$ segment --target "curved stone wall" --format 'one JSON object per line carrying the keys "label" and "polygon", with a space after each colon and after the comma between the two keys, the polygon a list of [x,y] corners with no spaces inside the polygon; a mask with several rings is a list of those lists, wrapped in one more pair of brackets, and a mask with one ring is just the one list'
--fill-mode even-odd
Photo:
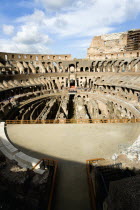
{"label": "curved stone wall", "polygon": [[120,52],[122,51],[117,52],[107,53],[98,53],[94,54],[89,51],[87,55],[87,58],[91,60],[103,60],[107,59],[105,60],[112,59],[132,59],[137,57],[138,59],[140,56],[140,50],[133,50],[131,51],[126,51]]}
{"label": "curved stone wall", "polygon": [[[32,99],[37,99],[38,101],[39,97],[45,96],[47,97],[53,94],[58,95],[69,95],[69,90],[71,86],[71,81],[75,82],[75,86],[77,89],[77,94],[87,93],[87,95],[94,94],[98,95],[100,99],[108,97],[107,101],[110,100],[115,103],[117,98],[118,100],[115,104],[120,104],[120,107],[123,107],[123,110],[127,110],[129,114],[128,117],[134,117],[138,118],[140,116],[138,115],[140,108],[140,103],[139,105],[140,95],[140,90],[139,85],[140,79],[139,75],[131,74],[127,73],[123,74],[103,73],[83,73],[72,74],[61,73],[58,78],[58,74],[49,74],[49,78],[47,74],[40,75],[42,74],[36,75],[25,76],[19,75],[21,76],[10,76],[10,80],[3,80],[0,84],[0,89],[1,89],[0,93],[1,99],[0,103],[1,117],[3,118],[9,111],[18,106],[23,104]],[[69,103],[66,104],[69,106]],[[68,107],[65,109],[68,110]]]}
{"label": "curved stone wall", "polygon": [[[55,61],[50,60],[44,61],[40,61],[32,60],[34,61],[28,60],[30,61],[23,60],[25,61],[20,61],[16,60],[16,61],[9,60],[2,63],[1,61],[0,66],[0,71],[2,75],[7,74],[5,75],[12,74],[29,74],[34,73],[32,74],[39,73],[55,73],[68,72],[73,71],[73,67],[74,69],[74,71],[85,71],[85,69],[90,68],[91,64],[91,62],[90,61],[82,60],[78,60],[64,61],[66,60],[58,61],[59,60]],[[85,68],[80,70],[79,68],[83,68],[81,67]],[[76,70],[77,69],[79,70]]]}
{"label": "curved stone wall", "polygon": [[26,54],[14,53],[0,52],[0,59],[4,61],[10,60],[15,61],[32,61],[36,60],[37,61],[52,60],[71,60],[72,58],[70,54],[59,54],[61,55],[53,54],[55,55],[49,54]]}
{"label": "curved stone wall", "polygon": [[[7,134],[6,126],[4,122],[1,122],[0,125],[0,150],[7,158],[11,160],[15,160],[17,161],[19,166],[26,168],[28,168],[32,169],[39,161],[39,159],[33,158],[25,154],[19,150],[12,144],[11,143],[9,140],[9,138]],[[36,170],[36,172],[40,173],[42,171],[40,170]],[[36,168],[39,169],[39,166]]]}
{"label": "curved stone wall", "polygon": [[100,60],[102,59],[94,60],[79,60],[63,61],[65,60],[59,61],[52,61],[48,60],[42,61],[30,60],[26,61],[26,60],[21,61],[17,60],[13,61],[14,60],[0,61],[0,74],[3,75],[27,74],[46,73],[63,73],[86,72],[113,72],[117,73],[122,72],[140,72],[140,58],[135,57],[133,58],[112,59],[106,60]]}
{"label": "curved stone wall", "polygon": [[[84,115],[80,112],[78,118],[85,118],[89,117],[89,119],[94,117],[103,118],[117,118],[121,119],[125,117],[128,118],[139,118],[140,106],[139,101],[140,103],[140,58],[123,59],[99,60],[85,60],[80,59],[56,61],[48,60],[42,61],[40,56],[40,60],[35,60],[35,55],[30,59],[31,54],[24,58],[23,55],[21,60],[16,57],[17,55],[8,54],[10,55],[5,60],[1,61],[1,65],[0,69],[1,73],[0,78],[0,119],[11,119],[10,116],[12,112],[17,112],[20,117],[13,115],[18,119],[50,119],[64,118],[68,119],[72,118],[72,111],[74,119],[78,117],[75,114],[77,104],[81,97],[81,96],[85,91],[85,98],[80,101]],[[43,107],[43,101],[40,101],[40,106],[38,102],[44,95],[46,99],[50,96],[54,97],[55,94],[55,102],[53,97],[49,106]],[[75,99],[69,97],[72,93],[74,87],[76,92]],[[91,94],[99,98],[101,102],[97,102]],[[89,109],[94,106],[94,115],[90,109],[91,113],[89,115]],[[94,101],[93,105],[89,105],[88,99]],[[40,113],[36,114],[39,109],[41,109]],[[54,110],[54,115],[50,114]],[[80,95],[79,99],[78,99],[77,95]],[[59,100],[56,99],[59,95]],[[109,101],[112,103],[109,106]],[[2,56],[5,56],[4,52]],[[22,115],[23,111],[25,115]]]}

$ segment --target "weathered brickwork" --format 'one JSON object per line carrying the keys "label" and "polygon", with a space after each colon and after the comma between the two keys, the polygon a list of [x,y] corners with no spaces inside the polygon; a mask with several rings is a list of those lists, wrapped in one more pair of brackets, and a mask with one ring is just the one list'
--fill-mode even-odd
{"label": "weathered brickwork", "polygon": [[[95,36],[92,40],[90,47],[88,48],[87,57],[87,58],[92,59],[96,59],[98,55],[101,58],[107,59],[110,58],[110,53],[111,55],[111,56],[116,58],[121,57],[133,57],[136,51],[136,56],[139,57],[140,45],[140,30],[129,30],[131,31],[120,33],[116,33],[103,35],[99,36]],[[127,53],[128,51],[132,51],[132,53]]]}

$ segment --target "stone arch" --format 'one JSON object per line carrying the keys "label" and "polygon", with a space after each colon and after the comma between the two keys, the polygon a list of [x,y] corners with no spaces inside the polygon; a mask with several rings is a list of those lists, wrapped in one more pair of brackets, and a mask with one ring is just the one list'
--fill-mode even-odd
{"label": "stone arch", "polygon": [[128,71],[128,61],[124,61],[123,66],[124,69],[122,69],[122,72],[124,72]]}
{"label": "stone arch", "polygon": [[75,65],[74,64],[70,64],[69,67],[69,71],[71,72],[75,72]]}

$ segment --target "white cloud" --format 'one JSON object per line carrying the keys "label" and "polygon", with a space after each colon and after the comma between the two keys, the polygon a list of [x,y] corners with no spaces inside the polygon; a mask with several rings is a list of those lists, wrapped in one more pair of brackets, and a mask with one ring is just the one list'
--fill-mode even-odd
{"label": "white cloud", "polygon": [[[28,22],[28,18],[26,21],[26,16],[24,22],[22,19],[22,25],[21,23],[19,27],[16,28],[17,32],[12,38],[7,40],[5,39],[0,39],[1,52],[2,51],[8,52],[23,53],[50,53],[51,51],[49,48],[49,46],[52,41],[44,30],[41,25],[41,13],[39,14],[40,20],[38,17],[38,11],[36,14],[37,15],[36,18],[34,17],[35,15],[34,13],[32,22],[30,19]],[[35,21],[36,19],[37,18],[38,21]]]}
{"label": "white cloud", "polygon": [[44,31],[45,27],[43,27],[42,22],[44,18],[44,14],[42,11],[36,10],[35,11],[32,15],[23,17],[17,19],[17,22],[19,26],[16,29],[17,32],[14,35],[10,40],[1,39],[0,41],[1,51],[9,52],[33,53],[50,53],[51,51],[49,48],[49,46],[52,41],[47,34],[47,33],[48,32]]}
{"label": "white cloud", "polygon": [[[49,30],[53,32],[62,36],[92,36],[96,34],[101,34],[110,32],[113,28],[112,25],[117,24],[123,23],[125,21],[135,17],[140,11],[140,4],[138,4],[138,0],[125,0],[117,1],[119,0],[100,0],[92,1],[94,0],[89,0],[85,7],[81,6],[80,7],[73,10],[71,10],[66,13],[62,13],[62,12],[48,19],[48,18],[44,19],[44,21]],[[60,27],[61,24],[64,27]]]}
{"label": "white cloud", "polygon": [[36,9],[33,11],[35,12],[30,15],[27,15],[17,18],[16,22],[17,21],[19,23],[29,24],[30,23],[41,26],[43,22],[44,19],[46,19],[46,15],[45,14],[42,10]]}
{"label": "white cloud", "polygon": [[2,29],[3,29],[4,34],[9,35],[13,34],[14,30],[14,26],[10,25],[3,25]]}
{"label": "white cloud", "polygon": [[[36,8],[31,15],[27,15],[20,17],[16,20],[17,26],[14,27],[16,32],[10,40],[0,40],[1,50],[6,51],[20,52],[31,53],[43,53],[50,52],[50,46],[51,40],[55,41],[57,49],[59,48],[62,49],[59,53],[63,53],[63,39],[69,44],[65,44],[65,48],[73,50],[71,46],[79,46],[79,50],[85,49],[89,47],[89,41],[93,36],[112,32],[116,32],[115,31],[118,25],[130,19],[134,19],[140,12],[140,7],[139,0],[120,0],[122,1],[114,0],[79,0],[75,1],[71,0],[32,0],[35,4]],[[13,33],[14,29],[9,24],[9,34]],[[3,26],[3,31],[8,31],[8,25]],[[62,46],[59,46],[59,40],[61,40]],[[82,45],[82,39],[86,40]],[[43,6],[46,10],[42,9]],[[79,39],[81,41],[75,41]]]}
{"label": "white cloud", "polygon": [[57,9],[61,9],[65,7],[70,5],[71,3],[72,5],[73,0],[34,0],[36,4],[41,5],[45,8],[47,9],[51,9],[56,10]]}
{"label": "white cloud", "polygon": [[2,39],[0,39],[1,52],[6,52],[21,53],[30,53],[35,54],[33,53],[38,53],[42,54],[40,53],[49,54],[53,52],[48,48],[48,47],[43,44],[35,44],[29,45],[21,43],[18,43],[14,41]]}
{"label": "white cloud", "polygon": [[97,1],[95,0],[33,0],[35,5],[39,6],[39,8],[43,7],[44,8],[48,11],[48,10],[52,10],[60,12],[60,11],[73,10],[74,10],[82,8],[87,8],[91,3],[95,3]]}
{"label": "white cloud", "polygon": [[15,42],[24,44],[29,45],[40,43],[47,44],[50,40],[48,36],[49,35],[47,35],[43,33],[38,25],[26,24],[28,25],[24,25],[20,27],[22,28],[17,32],[16,36],[13,37],[13,39]]}
{"label": "white cloud", "polygon": [[24,23],[25,22],[39,24],[39,28],[46,28],[49,33],[56,35],[60,35],[61,37],[72,36],[82,37],[87,36],[92,36],[101,34],[108,33],[114,30],[114,26],[113,25],[122,23],[125,21],[135,17],[140,11],[140,4],[138,4],[139,0],[120,0],[122,1],[114,0],[87,0],[89,1],[83,0],[72,1],[70,0],[33,0],[41,4],[46,5],[46,9],[53,5],[56,8],[63,8],[63,10],[59,10],[51,15],[46,12],[41,11],[43,10],[37,10],[31,15],[25,16],[18,19],[18,22]]}

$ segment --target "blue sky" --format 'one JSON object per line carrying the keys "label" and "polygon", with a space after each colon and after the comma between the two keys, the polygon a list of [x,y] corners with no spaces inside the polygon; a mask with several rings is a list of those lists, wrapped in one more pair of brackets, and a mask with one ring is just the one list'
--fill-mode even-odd
{"label": "blue sky", "polygon": [[1,0],[0,15],[0,51],[6,52],[29,53],[59,54],[72,54],[73,58],[82,58],[86,57],[87,50],[93,37],[94,36],[109,33],[122,32],[127,30],[140,28],[140,0]]}

